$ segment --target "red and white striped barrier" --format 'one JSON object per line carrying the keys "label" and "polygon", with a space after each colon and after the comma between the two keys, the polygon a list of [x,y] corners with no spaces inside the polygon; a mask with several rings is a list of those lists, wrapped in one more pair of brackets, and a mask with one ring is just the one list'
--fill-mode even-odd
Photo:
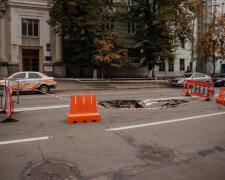
{"label": "red and white striped barrier", "polygon": [[42,92],[39,90],[35,90],[42,93],[43,94],[45,94],[59,99],[67,101],[70,101],[70,99],[66,98],[56,95]]}

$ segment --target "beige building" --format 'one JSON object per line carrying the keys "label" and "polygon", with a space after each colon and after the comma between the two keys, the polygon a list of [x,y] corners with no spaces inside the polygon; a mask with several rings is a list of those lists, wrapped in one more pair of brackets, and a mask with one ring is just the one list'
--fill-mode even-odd
{"label": "beige building", "polygon": [[60,76],[64,76],[64,72],[59,70],[55,64],[62,62],[61,44],[61,40],[59,36],[56,36],[50,27],[47,23],[49,19],[48,4],[47,0],[9,0],[2,3],[0,7],[0,77],[5,77],[19,71],[38,71],[53,75]]}

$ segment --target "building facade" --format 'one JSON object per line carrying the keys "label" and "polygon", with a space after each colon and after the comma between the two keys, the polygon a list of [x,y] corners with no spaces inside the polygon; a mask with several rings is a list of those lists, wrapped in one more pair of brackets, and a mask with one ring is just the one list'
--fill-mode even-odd
{"label": "building facade", "polygon": [[[202,3],[204,3],[204,7],[198,18],[198,30],[202,30],[206,31],[206,29],[205,24],[207,24],[209,22],[213,12],[216,9],[218,17],[224,14],[225,8],[225,0],[203,0]],[[197,54],[197,71],[203,72],[209,75],[212,75],[213,73],[213,63],[211,62],[209,62],[205,64],[201,64],[201,55],[199,54]],[[222,75],[225,73],[222,73],[222,65],[225,64],[225,60],[220,57],[216,55],[217,57],[215,68],[215,73],[218,75]],[[197,40],[199,40],[200,36],[198,34]]]}
{"label": "building facade", "polygon": [[16,72],[21,71],[37,71],[52,75],[63,76],[63,71],[57,70],[57,66],[55,67],[54,65],[62,62],[61,42],[61,38],[55,35],[51,27],[46,23],[49,19],[49,14],[48,10],[49,8],[47,0],[9,0],[2,3],[0,11],[0,77],[6,77]]}
{"label": "building facade", "polygon": [[[76,65],[67,64],[65,60],[63,60],[62,53],[62,41],[60,36],[56,36],[52,29],[47,22],[49,19],[49,7],[48,0],[7,0],[1,4],[0,7],[0,77],[6,77],[18,71],[39,71],[51,76],[60,77],[80,77],[89,78],[93,77],[93,67],[83,67]],[[154,68],[154,74],[158,76],[178,76],[187,71],[194,71],[198,70],[196,63],[192,58],[192,47],[190,43],[181,43],[181,46],[177,47],[175,60],[173,64],[169,64],[168,62],[162,63]],[[140,66],[142,67],[130,68],[109,68],[105,69],[105,77],[148,77],[148,66]],[[131,48],[135,44],[128,39],[135,33],[135,26],[130,22],[118,22],[112,26],[119,34],[117,40],[125,42],[129,42]],[[127,0],[128,7],[129,9],[129,5],[133,5],[131,0]],[[195,21],[195,35],[197,30],[197,21]],[[99,72],[99,77],[102,77]]]}

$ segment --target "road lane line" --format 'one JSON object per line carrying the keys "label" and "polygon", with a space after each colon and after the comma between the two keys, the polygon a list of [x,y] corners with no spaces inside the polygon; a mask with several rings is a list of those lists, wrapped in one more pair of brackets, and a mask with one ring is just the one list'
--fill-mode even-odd
{"label": "road lane line", "polygon": [[[47,98],[51,98],[51,96],[47,96],[41,95],[42,96],[38,95],[40,96],[20,96],[20,99],[29,99],[42,98],[43,97],[44,98],[49,97]],[[60,96],[65,97],[69,97],[72,95],[58,95]],[[55,94],[50,94],[53,95],[57,95]]]}
{"label": "road lane line", "polygon": [[51,138],[48,136],[44,136],[46,137],[39,137],[35,138],[23,139],[18,140],[4,141],[0,142],[0,145],[13,144],[18,143],[29,142],[34,141],[47,140]]}
{"label": "road lane line", "polygon": [[69,105],[57,105],[55,106],[49,106],[39,107],[25,108],[18,108],[13,111],[13,112],[17,112],[30,111],[43,110],[56,109],[63,108],[67,108],[71,106]]}
{"label": "road lane line", "polygon": [[[145,93],[150,92],[148,93],[158,92],[162,92],[159,90],[155,91],[141,91],[129,92],[131,91],[127,92],[122,92],[108,93],[101,93],[104,95],[118,94],[139,94],[145,92],[143,93],[147,92]],[[163,91],[170,92],[177,92],[174,90],[165,90]]]}
{"label": "road lane line", "polygon": [[214,116],[221,115],[225,114],[225,112],[221,112],[219,113],[208,114],[202,115],[189,117],[185,118],[181,118],[177,119],[164,121],[156,122],[142,124],[136,125],[127,126],[115,128],[111,128],[105,130],[107,131],[117,131],[129,129],[144,127],[149,126],[153,126],[158,125],[171,123],[190,120],[201,118]]}

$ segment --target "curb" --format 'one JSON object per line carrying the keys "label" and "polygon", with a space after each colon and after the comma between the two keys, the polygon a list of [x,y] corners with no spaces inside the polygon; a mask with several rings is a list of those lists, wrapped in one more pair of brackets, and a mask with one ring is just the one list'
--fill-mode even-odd
{"label": "curb", "polygon": [[66,89],[62,90],[64,89],[59,90],[55,89],[49,91],[52,92],[66,92],[64,91],[70,92],[85,91],[90,91],[105,90],[131,90],[146,89],[154,89],[167,88],[171,88],[168,86],[169,87],[165,86],[166,87],[161,86],[163,87],[147,87],[137,88],[139,87],[133,88],[98,88],[82,89]]}

